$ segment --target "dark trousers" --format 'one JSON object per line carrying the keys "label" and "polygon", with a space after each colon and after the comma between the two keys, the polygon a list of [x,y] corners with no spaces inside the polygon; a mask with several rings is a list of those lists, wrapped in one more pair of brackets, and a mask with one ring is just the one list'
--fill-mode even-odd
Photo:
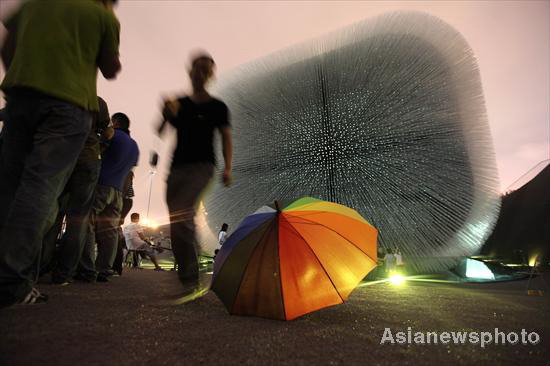
{"label": "dark trousers", "polygon": [[[56,264],[54,272],[54,276],[60,278],[70,278],[74,276],[83,251],[88,232],[90,211],[93,201],[95,188],[96,188],[100,170],[100,160],[85,162],[78,162],[67,184],[60,200],[64,206],[64,212],[66,220],[65,232],[63,236],[58,250],[56,254]],[[50,247],[53,243],[47,243]]]}
{"label": "dark trousers", "polygon": [[0,163],[0,304],[9,304],[21,300],[32,288],[37,269],[45,228],[50,226],[57,214],[57,200],[74,168],[78,156],[91,129],[91,113],[73,104],[32,92],[18,92],[8,96],[6,109],[7,117],[2,132],[2,146]]}
{"label": "dark trousers", "polygon": [[[111,270],[115,259],[118,242],[118,230],[122,205],[122,193],[113,187],[98,185],[96,189],[89,220],[88,233],[83,253],[80,262],[78,271],[85,277],[93,279],[97,276],[97,273],[106,274]],[[94,255],[96,242],[97,244],[97,257]]]}
{"label": "dark trousers", "polygon": [[206,189],[213,175],[214,169],[214,165],[210,163],[196,163],[176,167],[172,167],[167,182],[167,189],[166,196],[170,217],[171,243],[176,263],[178,267],[178,277],[183,281],[198,279],[199,269],[197,255],[197,247],[196,230],[194,220],[195,213],[202,196]]}
{"label": "dark trousers", "polygon": [[124,198],[123,201],[120,220],[120,224],[117,230],[118,232],[118,244],[116,256],[113,265],[113,270],[122,275],[124,257],[125,239],[123,234],[121,225],[122,225],[133,204],[133,199]]}
{"label": "dark trousers", "polygon": [[46,232],[43,240],[40,269],[40,276],[53,271],[54,267],[56,266],[57,252],[58,248],[57,247],[60,242],[64,221],[65,213],[68,199],[62,194],[58,201],[58,215],[54,222]]}

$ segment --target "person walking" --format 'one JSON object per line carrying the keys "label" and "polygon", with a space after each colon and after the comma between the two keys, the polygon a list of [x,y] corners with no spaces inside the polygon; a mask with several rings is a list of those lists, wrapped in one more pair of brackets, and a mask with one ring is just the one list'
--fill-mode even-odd
{"label": "person walking", "polygon": [[219,132],[221,136],[224,165],[222,180],[226,187],[231,184],[232,158],[232,142],[228,108],[222,101],[211,96],[206,89],[207,83],[214,76],[215,63],[212,57],[205,53],[201,53],[192,58],[189,74],[193,89],[193,94],[164,102],[163,121],[157,130],[161,136],[167,122],[177,130],[177,145],[174,151],[172,163],[167,181],[166,199],[170,216],[170,226],[172,247],[178,270],[178,277],[185,286],[198,284],[199,275],[196,233],[194,218],[197,207],[206,188],[213,177],[216,163],[213,144],[214,132]]}

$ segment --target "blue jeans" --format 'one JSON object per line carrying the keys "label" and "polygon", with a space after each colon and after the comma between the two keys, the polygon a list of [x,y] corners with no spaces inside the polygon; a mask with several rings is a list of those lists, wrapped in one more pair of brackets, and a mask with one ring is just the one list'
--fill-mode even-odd
{"label": "blue jeans", "polygon": [[6,110],[7,117],[2,133],[0,166],[0,306],[12,304],[24,298],[33,285],[39,259],[45,229],[56,217],[57,201],[76,163],[78,156],[91,129],[91,113],[73,104],[30,91],[18,91],[8,94]]}

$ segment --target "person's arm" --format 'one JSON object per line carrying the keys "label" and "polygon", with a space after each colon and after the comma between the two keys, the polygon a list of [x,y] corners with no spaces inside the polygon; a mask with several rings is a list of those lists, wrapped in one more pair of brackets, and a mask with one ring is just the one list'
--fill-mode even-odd
{"label": "person's arm", "polygon": [[225,127],[220,129],[222,140],[222,148],[224,160],[224,169],[222,178],[223,182],[226,187],[231,184],[232,176],[232,140],[231,131],[230,127]]}
{"label": "person's arm", "polygon": [[7,33],[3,43],[0,51],[0,55],[2,62],[4,66],[4,70],[7,71],[11,64],[15,54],[16,46],[17,33],[19,17],[21,10],[21,8],[17,11],[10,17],[4,23]]}
{"label": "person's arm", "polygon": [[119,57],[120,24],[112,12],[109,12],[107,22],[108,24],[104,33],[100,50],[97,61],[98,66],[101,72],[106,79],[114,79],[121,69],[121,65]]}
{"label": "person's arm", "polygon": [[103,53],[99,57],[98,62],[98,66],[102,74],[106,79],[110,80],[115,79],[117,74],[121,71],[121,65],[118,54],[114,56]]}
{"label": "person's arm", "polygon": [[167,122],[175,118],[179,112],[180,106],[181,106],[178,100],[169,100],[165,99],[162,108],[162,120],[157,129],[157,135],[161,136],[166,126]]}
{"label": "person's arm", "polygon": [[137,225],[136,233],[137,233],[139,238],[144,241],[147,241],[146,237],[145,237],[143,232],[143,228],[140,224],[138,227]]}
{"label": "person's arm", "polygon": [[162,135],[166,126],[167,121],[166,119],[162,119],[161,123],[159,125],[156,130],[156,131],[159,136],[163,136]]}
{"label": "person's arm", "polygon": [[13,59],[15,53],[16,43],[16,29],[8,29],[8,32],[2,46],[1,52],[1,56],[2,62],[4,66],[4,70],[7,71]]}
{"label": "person's arm", "polygon": [[104,143],[112,139],[114,135],[114,130],[112,122],[110,116],[108,106],[104,99],[98,96],[98,100],[99,110],[95,116],[96,119],[95,124],[97,124],[96,128],[100,133],[100,138]]}

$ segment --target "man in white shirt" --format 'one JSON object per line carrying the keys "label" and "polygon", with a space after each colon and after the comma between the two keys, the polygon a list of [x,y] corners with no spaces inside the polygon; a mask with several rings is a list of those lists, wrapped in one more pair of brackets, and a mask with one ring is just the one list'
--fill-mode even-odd
{"label": "man in white shirt", "polygon": [[220,229],[218,240],[219,238],[219,244],[221,247],[224,243],[227,237],[228,224],[226,223],[225,222],[222,226],[221,231]]}
{"label": "man in white shirt", "polygon": [[139,223],[140,217],[138,213],[131,213],[131,223],[125,226],[123,230],[124,235],[126,243],[128,250],[134,250],[143,254],[151,260],[155,267],[155,271],[164,271],[158,264],[158,262],[154,253],[154,249],[147,241],[143,233],[143,227]]}

